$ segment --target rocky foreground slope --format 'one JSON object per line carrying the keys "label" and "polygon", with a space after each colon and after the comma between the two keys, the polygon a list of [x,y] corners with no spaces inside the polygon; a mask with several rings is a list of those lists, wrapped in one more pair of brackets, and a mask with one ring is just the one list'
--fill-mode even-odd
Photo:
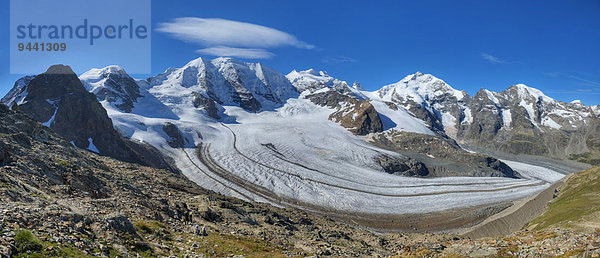
{"label": "rocky foreground slope", "polygon": [[[169,171],[140,166],[97,155],[89,151],[78,149],[49,129],[20,112],[10,111],[6,106],[0,105],[0,164],[0,226],[2,233],[0,240],[0,256],[21,253],[25,254],[35,252],[45,255],[93,255],[98,256],[143,254],[152,255],[206,254],[225,257],[230,254],[267,255],[324,253],[337,254],[370,254],[376,252],[392,254],[384,245],[389,242],[371,233],[353,228],[324,218],[311,216],[299,210],[275,208],[265,204],[254,204],[222,196],[201,188],[181,175]],[[208,237],[200,237],[193,234],[195,225],[205,225],[208,229]],[[29,237],[28,243],[24,244],[22,239],[24,232],[19,230],[29,230],[36,238]]]}
{"label": "rocky foreground slope", "polygon": [[[302,256],[306,255],[385,256],[511,255],[598,254],[600,232],[578,233],[558,229],[539,231],[524,231],[502,238],[471,240],[459,236],[443,234],[412,234],[400,233],[376,234],[322,217],[317,217],[295,209],[282,209],[263,204],[245,202],[204,190],[181,175],[168,171],[123,162],[74,147],[51,129],[38,123],[20,111],[12,111],[0,104],[0,256],[25,256],[29,255],[50,256],[155,256],[201,254],[215,256],[243,255],[252,256]],[[206,225],[208,236],[194,235],[194,225]]]}

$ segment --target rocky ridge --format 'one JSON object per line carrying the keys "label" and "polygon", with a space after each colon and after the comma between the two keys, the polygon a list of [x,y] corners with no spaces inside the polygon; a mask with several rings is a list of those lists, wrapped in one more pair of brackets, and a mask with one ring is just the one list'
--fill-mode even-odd
{"label": "rocky ridge", "polygon": [[579,102],[567,103],[555,100],[545,95],[540,91],[522,84],[513,85],[503,92],[494,92],[482,89],[472,97],[464,92],[458,91],[433,75],[418,73],[406,77],[398,83],[385,86],[377,92],[379,98],[388,101],[409,111],[414,115],[426,122],[431,129],[441,135],[446,135],[462,144],[472,145],[492,151],[498,151],[516,154],[542,155],[562,159],[568,158],[575,159],[584,155],[588,158],[580,160],[595,164],[594,158],[600,155],[598,147],[598,127],[600,119],[596,110],[598,106],[585,106]]}

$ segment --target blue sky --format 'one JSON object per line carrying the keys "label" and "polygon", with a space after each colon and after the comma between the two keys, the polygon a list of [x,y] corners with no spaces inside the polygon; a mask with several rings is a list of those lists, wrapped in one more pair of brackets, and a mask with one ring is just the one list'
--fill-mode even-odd
{"label": "blue sky", "polygon": [[[562,101],[582,100],[587,105],[600,104],[600,8],[600,0],[550,1],[300,1],[231,1],[152,1],[152,74],[134,76],[141,79],[159,73],[170,67],[179,67],[199,56],[210,58],[219,53],[245,57],[240,59],[253,62],[259,61],[285,74],[293,69],[302,70],[313,68],[327,71],[330,75],[349,82],[358,81],[367,89],[374,90],[401,79],[406,75],[419,71],[432,74],[444,80],[456,89],[464,90],[472,95],[482,87],[499,92],[514,84],[523,83],[542,90],[549,96]],[[4,95],[20,75],[9,75],[8,32],[9,17],[8,1],[3,1],[0,8],[0,18],[5,26],[0,27],[0,95]],[[79,73],[104,64],[72,67]],[[208,32],[216,28],[230,28],[235,32],[233,36],[222,31]]]}

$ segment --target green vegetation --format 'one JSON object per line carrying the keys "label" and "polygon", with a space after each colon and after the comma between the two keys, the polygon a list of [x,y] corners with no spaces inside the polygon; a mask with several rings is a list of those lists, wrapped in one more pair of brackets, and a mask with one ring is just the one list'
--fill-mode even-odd
{"label": "green vegetation", "polygon": [[600,155],[595,155],[591,152],[585,152],[587,153],[575,154],[571,154],[569,157],[569,159],[578,161],[579,162],[590,164],[596,166],[600,165]]}
{"label": "green vegetation", "polygon": [[134,223],[134,228],[135,226],[137,230],[140,230],[144,232],[144,233],[151,234],[166,228],[166,226],[160,222],[156,221],[139,221]]}
{"label": "green vegetation", "polygon": [[[184,249],[189,249],[192,253],[218,257],[224,257],[232,255],[242,255],[254,257],[283,257],[282,252],[288,248],[272,244],[262,240],[254,238],[217,232],[209,230],[208,236],[198,236],[192,233],[178,232],[170,231],[162,222],[141,220],[133,223],[139,235],[144,239],[150,239],[159,240],[163,246],[184,246]],[[132,252],[142,257],[149,257],[171,255],[164,250],[154,249],[143,242],[137,242],[132,240],[128,245],[132,246]],[[176,254],[180,256],[185,254]]]}
{"label": "green vegetation", "polygon": [[520,154],[543,155],[547,154],[548,150],[544,146],[539,140],[538,138],[532,135],[522,134],[514,134],[511,140],[506,142],[501,148],[503,150],[510,153],[516,154]]}
{"label": "green vegetation", "polygon": [[[585,226],[586,220],[594,220],[590,214],[600,213],[600,167],[596,167],[588,170],[581,171],[575,174],[571,175],[563,189],[559,189],[558,197],[550,203],[548,210],[541,216],[529,223],[536,226],[537,230],[550,227],[560,227],[578,230],[588,231],[593,229]],[[589,221],[591,225],[599,221]],[[599,217],[595,216],[596,220]]]}
{"label": "green vegetation", "polygon": [[13,257],[29,257],[33,258],[54,257],[90,257],[72,245],[61,245],[43,241],[34,236],[29,230],[14,230],[15,234],[14,239],[17,252]]}
{"label": "green vegetation", "polygon": [[13,232],[16,233],[14,237],[15,245],[17,249],[17,252],[27,252],[38,251],[42,249],[42,247],[43,249],[42,242],[34,236],[33,235],[30,231],[24,230],[17,230]]}
{"label": "green vegetation", "polygon": [[60,159],[55,163],[65,168],[67,168],[71,165],[70,164],[69,162],[65,160]]}
{"label": "green vegetation", "polygon": [[198,247],[192,249],[195,253],[202,254],[206,254],[210,256],[220,257],[232,255],[244,255],[252,257],[284,257],[281,247],[273,245],[265,241],[242,236],[240,236],[227,234],[215,233],[214,232],[205,237],[193,236],[192,241],[197,241]]}
{"label": "green vegetation", "polygon": [[16,188],[14,186],[6,182],[0,181],[0,188],[12,189]]}

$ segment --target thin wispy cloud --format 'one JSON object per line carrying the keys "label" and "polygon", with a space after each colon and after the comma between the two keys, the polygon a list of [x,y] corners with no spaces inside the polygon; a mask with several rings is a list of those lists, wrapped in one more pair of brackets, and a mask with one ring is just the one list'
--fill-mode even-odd
{"label": "thin wispy cloud", "polygon": [[230,47],[220,46],[218,47],[213,47],[201,49],[196,51],[197,53],[211,55],[216,56],[235,57],[253,59],[265,59],[270,58],[274,56],[274,54],[270,52],[263,49],[236,48]]}
{"label": "thin wispy cloud", "polygon": [[568,75],[568,77],[579,81],[584,85],[595,86],[600,87],[600,82],[598,82],[586,79],[576,76],[572,75]]}
{"label": "thin wispy cloud", "polygon": [[555,72],[547,72],[543,74],[553,78],[564,77],[569,78],[573,80],[577,80],[580,85],[588,86],[591,86],[595,88],[600,88],[600,82],[591,80],[574,75],[569,73]]}
{"label": "thin wispy cloud", "polygon": [[280,47],[294,47],[304,49],[314,49],[315,46],[307,43],[288,33],[272,28],[255,24],[224,19],[216,18],[181,17],[168,22],[158,24],[156,31],[166,33],[175,38],[183,41],[200,45],[206,48],[198,50],[199,53],[214,55],[214,54],[245,58],[254,58],[258,59],[271,57],[274,55],[265,49]]}
{"label": "thin wispy cloud", "polygon": [[353,63],[359,61],[355,59],[350,57],[344,56],[329,56],[322,59],[322,62],[327,63]]}
{"label": "thin wispy cloud", "polygon": [[504,61],[503,61],[499,58],[490,54],[485,53],[481,53],[481,57],[488,62],[494,64],[504,63]]}
{"label": "thin wispy cloud", "polygon": [[576,96],[582,97],[588,95],[600,95],[600,82],[594,81],[577,76],[569,73],[559,72],[546,72],[544,74],[550,77],[555,78],[566,78],[572,80],[574,85],[586,86],[588,88],[577,88],[573,89],[572,85],[569,89],[562,91],[548,91],[548,93],[561,94],[570,94]]}

